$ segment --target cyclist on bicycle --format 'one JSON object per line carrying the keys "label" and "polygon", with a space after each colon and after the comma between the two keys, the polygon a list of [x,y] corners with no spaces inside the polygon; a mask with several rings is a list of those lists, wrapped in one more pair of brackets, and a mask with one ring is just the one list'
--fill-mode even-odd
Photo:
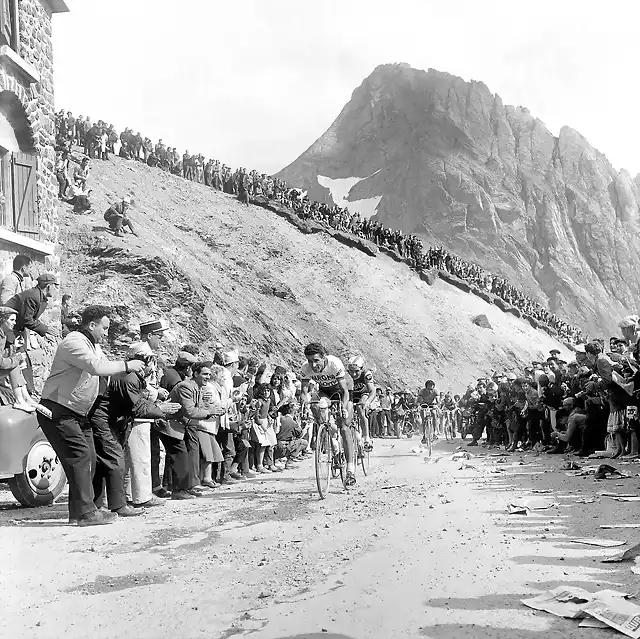
{"label": "cyclist on bicycle", "polygon": [[438,401],[438,393],[435,388],[435,382],[428,379],[425,383],[425,387],[418,392],[418,403],[421,408],[421,418],[423,435],[422,444],[427,444],[427,420],[431,420],[432,424],[432,437],[435,433]]}
{"label": "cyclist on bicycle", "polygon": [[354,408],[354,411],[361,429],[362,430],[364,451],[371,452],[373,449],[373,444],[370,437],[367,411],[376,398],[376,388],[373,379],[372,373],[364,368],[364,359],[360,356],[355,356],[350,358],[348,365],[348,371],[353,381],[353,389],[350,393]]}
{"label": "cyclist on bicycle", "polygon": [[[311,400],[309,389],[310,380],[317,383],[319,397],[325,397],[330,400],[339,398],[342,403],[341,418],[338,425],[342,437],[346,460],[346,471],[345,486],[352,486],[356,484],[355,473],[355,446],[351,433],[350,423],[353,416],[353,410],[349,395],[349,386],[344,365],[340,359],[327,353],[323,346],[319,343],[309,343],[303,351],[308,362],[302,367],[301,374],[302,381],[301,390],[303,404],[309,404]],[[319,408],[312,403],[311,408],[316,422],[320,422]]]}

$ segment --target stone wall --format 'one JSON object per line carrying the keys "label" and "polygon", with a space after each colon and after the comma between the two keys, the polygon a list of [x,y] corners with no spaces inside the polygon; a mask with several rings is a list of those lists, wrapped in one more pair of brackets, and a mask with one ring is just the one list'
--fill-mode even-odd
{"label": "stone wall", "polygon": [[[39,216],[39,241],[57,245],[59,233],[57,203],[57,181],[55,177],[55,126],[53,52],[52,41],[52,15],[39,0],[18,0],[18,26],[19,36],[18,55],[37,70],[40,76],[40,82],[30,84],[23,74],[12,65],[0,64],[0,91],[9,91],[15,94],[23,107],[31,129],[31,134],[37,156],[37,193]],[[33,270],[35,275],[44,271],[60,273],[60,261],[57,250],[53,255],[44,255],[0,239],[0,280],[12,270],[12,258],[19,253],[29,255],[36,263]],[[55,347],[44,340],[40,340],[43,347],[43,360],[34,364],[34,380],[38,391],[46,377]],[[60,315],[60,298],[53,301],[41,319],[47,323],[58,323]]]}
{"label": "stone wall", "polygon": [[19,0],[19,55],[36,68],[40,75],[40,82],[29,86],[24,85],[24,90],[18,95],[23,105],[32,128],[32,133],[38,157],[38,200],[40,215],[40,241],[56,243],[58,238],[57,201],[57,184],[55,176],[55,125],[53,59],[52,36],[52,17],[39,0]]}

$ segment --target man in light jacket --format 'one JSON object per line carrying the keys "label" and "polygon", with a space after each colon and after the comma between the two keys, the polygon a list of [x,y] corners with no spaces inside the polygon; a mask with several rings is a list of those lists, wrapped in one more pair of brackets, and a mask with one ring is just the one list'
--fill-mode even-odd
{"label": "man in light jacket", "polygon": [[110,362],[104,355],[99,344],[107,334],[110,326],[109,309],[103,306],[90,306],[83,310],[80,330],[69,333],[59,345],[54,357],[50,374],[43,388],[42,399],[37,409],[39,425],[58,456],[67,476],[69,484],[69,523],[77,523],[80,527],[112,523],[117,518],[117,514],[97,510],[94,501],[92,476],[95,465],[95,453],[91,424],[88,416],[98,396],[100,377],[119,375],[133,371],[139,372],[146,366],[141,360]]}

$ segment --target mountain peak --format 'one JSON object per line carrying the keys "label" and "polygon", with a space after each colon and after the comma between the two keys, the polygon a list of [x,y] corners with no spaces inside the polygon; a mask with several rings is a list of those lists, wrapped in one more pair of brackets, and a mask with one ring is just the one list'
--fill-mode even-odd
{"label": "mountain peak", "polygon": [[307,151],[278,174],[293,186],[303,187],[313,198],[334,202],[332,189],[319,184],[350,184],[346,202],[375,201],[375,218],[390,227],[421,235],[429,242],[441,244],[520,285],[532,298],[589,331],[615,330],[616,320],[635,306],[640,298],[636,283],[640,278],[640,244],[637,231],[639,179],[632,181],[627,174],[618,174],[605,157],[578,132],[565,125],[556,138],[525,106],[508,106],[481,81],[469,81],[441,71],[415,69],[405,63],[379,64],[355,91],[332,125]]}

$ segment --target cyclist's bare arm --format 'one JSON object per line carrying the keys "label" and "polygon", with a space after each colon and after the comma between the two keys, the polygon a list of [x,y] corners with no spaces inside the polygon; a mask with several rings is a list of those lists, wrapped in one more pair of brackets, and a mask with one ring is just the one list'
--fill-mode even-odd
{"label": "cyclist's bare arm", "polygon": [[340,387],[342,391],[342,415],[345,420],[348,416],[349,396],[349,389],[348,389],[346,380],[347,379],[343,378],[339,380]]}
{"label": "cyclist's bare arm", "polygon": [[375,401],[376,397],[376,388],[372,380],[367,383],[367,390],[370,392],[366,400],[365,399],[364,407],[367,408]]}

